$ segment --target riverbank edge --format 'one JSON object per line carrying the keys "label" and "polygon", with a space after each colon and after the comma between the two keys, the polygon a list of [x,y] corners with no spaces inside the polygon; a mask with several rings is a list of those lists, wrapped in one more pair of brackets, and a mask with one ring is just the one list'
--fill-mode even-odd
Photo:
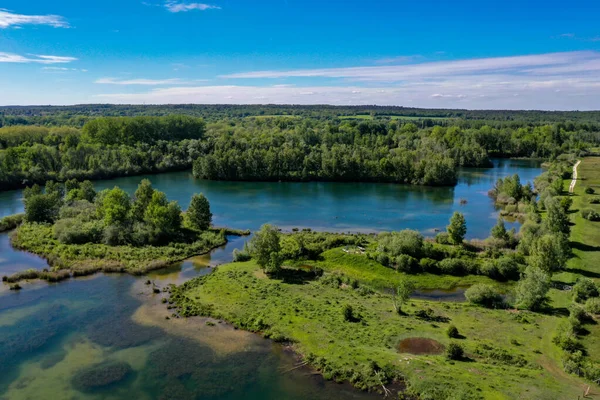
{"label": "riverbank edge", "polygon": [[[185,257],[178,257],[170,258],[165,260],[161,259],[149,260],[144,261],[145,266],[136,269],[126,268],[122,262],[117,260],[94,259],[71,261],[75,264],[67,268],[59,268],[53,271],[49,269],[37,270],[24,270],[2,278],[2,283],[14,285],[22,281],[35,280],[43,280],[54,283],[73,278],[93,275],[97,273],[122,273],[137,276],[141,276],[150,272],[166,268],[173,264],[184,261],[192,257],[208,254],[212,251],[220,247],[225,246],[228,242],[227,236],[247,236],[251,234],[251,230],[242,230],[234,229],[213,227],[211,231],[222,234],[223,240],[209,248],[199,252],[187,254]],[[15,249],[39,256],[46,261],[51,268],[64,261],[60,258],[51,257],[49,253],[35,251],[19,245],[15,243],[15,239],[16,229],[9,233],[11,246]],[[20,288],[17,284],[14,289]]]}
{"label": "riverbank edge", "polygon": [[201,310],[188,311],[184,309],[190,305],[189,301],[193,301],[186,296],[186,291],[200,286],[221,268],[236,263],[234,262],[215,267],[209,274],[193,278],[179,285],[169,284],[166,289],[167,308],[175,311],[170,317],[177,318],[198,318],[208,321],[221,321],[237,329],[252,333],[271,341],[291,353],[297,362],[295,369],[303,368],[325,380],[333,381],[340,384],[347,384],[355,389],[380,394],[386,397],[394,392],[396,398],[402,393],[404,400],[417,400],[419,397],[407,393],[407,382],[401,374],[396,375],[387,385],[382,382],[375,385],[361,388],[349,380],[340,380],[333,378],[327,378],[324,373],[316,364],[314,356],[300,350],[295,344],[300,342],[265,329],[252,329],[248,326],[243,325],[239,322],[214,313],[209,307],[202,307]]}

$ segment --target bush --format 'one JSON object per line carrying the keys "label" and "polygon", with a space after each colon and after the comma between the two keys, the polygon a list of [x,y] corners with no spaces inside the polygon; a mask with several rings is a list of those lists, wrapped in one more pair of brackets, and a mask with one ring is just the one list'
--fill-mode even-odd
{"label": "bush", "polygon": [[437,234],[435,238],[436,243],[440,244],[447,245],[451,244],[449,234],[445,232],[441,232]]}
{"label": "bush", "polygon": [[600,204],[600,198],[596,198],[598,197],[594,198],[593,198],[589,200],[589,203],[592,204]]}
{"label": "bush", "polygon": [[249,252],[246,248],[242,249],[244,250],[234,249],[233,254],[233,261],[236,262],[243,262],[251,260],[251,256]]}
{"label": "bush", "polygon": [[588,194],[594,194],[595,192],[595,190],[594,189],[590,187],[586,187],[585,189],[585,193]]}
{"label": "bush", "polygon": [[585,306],[586,311],[591,314],[600,314],[600,298],[596,297],[597,298],[591,298],[586,301]]}
{"label": "bush", "polygon": [[342,313],[343,311],[344,320],[350,322],[355,322],[356,320],[356,318],[354,314],[354,311],[352,306],[348,304],[346,304],[343,308]]}
{"label": "bush", "polygon": [[502,296],[492,285],[484,284],[475,284],[468,289],[465,293],[467,300],[471,303],[483,306],[490,308],[495,308],[503,306],[504,301]]}
{"label": "bush", "polygon": [[453,325],[451,325],[447,328],[446,333],[449,338],[459,338],[460,336],[458,329]]}
{"label": "bush", "polygon": [[447,359],[452,360],[460,360],[462,359],[464,355],[464,351],[463,347],[459,344],[455,343],[450,343],[446,349],[446,355]]}
{"label": "bush", "polygon": [[385,253],[378,253],[376,257],[376,261],[382,265],[388,267],[390,266],[390,257]]}
{"label": "bush", "polygon": [[396,262],[397,270],[402,272],[409,273],[415,272],[419,264],[417,259],[409,255],[405,254],[402,254],[396,257]]}
{"label": "bush", "polygon": [[7,216],[1,219],[0,220],[0,232],[3,232],[14,229],[19,225],[22,223],[25,218],[25,214],[14,214],[16,215]]}
{"label": "bush", "polygon": [[445,274],[452,275],[464,275],[467,269],[466,264],[462,259],[452,258],[446,258],[438,263],[438,267],[441,272]]}
{"label": "bush", "polygon": [[402,254],[408,255],[415,258],[420,258],[424,256],[424,237],[419,232],[407,229],[399,232],[383,233],[379,235],[377,240],[383,251],[392,255],[393,256],[398,256]]}
{"label": "bush", "polygon": [[584,303],[587,299],[596,297],[600,297],[600,292],[594,281],[588,278],[579,278],[573,288],[572,292],[573,296],[573,300],[579,303]]}
{"label": "bush", "polygon": [[437,261],[429,258],[424,258],[419,261],[419,265],[421,269],[425,272],[432,273],[437,271]]}
{"label": "bush", "polygon": [[582,217],[587,220],[592,221],[600,221],[600,214],[594,210],[592,209],[583,209],[581,212]]}

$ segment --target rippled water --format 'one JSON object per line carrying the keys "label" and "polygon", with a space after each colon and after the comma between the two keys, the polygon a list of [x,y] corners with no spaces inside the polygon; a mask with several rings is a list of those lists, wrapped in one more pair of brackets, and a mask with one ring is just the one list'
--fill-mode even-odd
{"label": "rippled water", "polygon": [[[0,399],[290,399],[340,399],[373,397],[342,385],[326,382],[306,369],[293,369],[296,359],[281,347],[250,333],[238,331],[221,322],[211,326],[203,319],[166,319],[171,313],[161,301],[163,294],[153,294],[152,286],[144,284],[148,278],[161,288],[170,283],[179,283],[210,271],[212,267],[230,261],[232,249],[243,247],[244,238],[232,238],[226,247],[141,278],[122,275],[101,275],[51,284],[40,282],[25,284],[21,292],[9,292],[6,284],[0,286]],[[381,184],[290,183],[243,183],[194,181],[186,172],[151,176],[154,185],[185,206],[194,192],[204,192],[211,202],[216,225],[254,229],[267,222],[276,224],[283,228],[306,227],[331,231],[374,231],[410,228],[433,234],[436,229],[443,230],[453,210],[461,210],[467,217],[470,237],[486,237],[496,218],[496,211],[486,194],[497,178],[518,172],[524,182],[541,173],[538,164],[525,161],[499,160],[495,169],[464,171],[456,188],[426,188]],[[0,276],[29,268],[43,268],[46,262],[38,257],[11,249],[8,234],[0,234]],[[22,211],[20,191],[0,193],[0,217]],[[95,183],[98,188],[119,186],[133,193],[141,177],[130,177]],[[461,198],[468,202],[460,206]]]}

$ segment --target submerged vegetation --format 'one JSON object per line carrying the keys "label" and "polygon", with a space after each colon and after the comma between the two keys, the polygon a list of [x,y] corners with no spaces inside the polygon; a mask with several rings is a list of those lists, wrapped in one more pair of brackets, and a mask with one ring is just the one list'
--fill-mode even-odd
{"label": "submerged vegetation", "polygon": [[96,193],[90,183],[70,180],[64,185],[48,181],[44,192],[37,184],[24,190],[25,209],[24,222],[12,236],[13,247],[34,253],[46,258],[53,270],[47,271],[28,270],[5,278],[7,282],[16,282],[23,279],[44,279],[50,281],[58,281],[69,277],[71,271],[74,276],[86,275],[101,271],[140,274],[146,271],[165,267],[173,263],[208,251],[226,243],[226,234],[248,234],[223,229],[219,230],[211,228],[212,215],[209,202],[202,194],[193,196],[190,208],[183,214],[177,202],[168,202],[165,194],[154,189],[149,180],[143,180],[132,198],[125,192],[117,187]]}

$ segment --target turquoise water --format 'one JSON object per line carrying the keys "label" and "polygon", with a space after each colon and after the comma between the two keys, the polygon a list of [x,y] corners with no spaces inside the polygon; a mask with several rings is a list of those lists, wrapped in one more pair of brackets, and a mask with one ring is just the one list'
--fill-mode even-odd
{"label": "turquoise water", "polygon": [[[200,317],[186,320],[170,318],[171,313],[161,301],[163,294],[155,294],[145,281],[150,278],[160,289],[169,283],[179,283],[198,275],[209,273],[212,267],[231,260],[231,250],[243,247],[244,238],[231,238],[230,244],[222,248],[142,278],[120,275],[101,275],[51,284],[39,282],[25,284],[21,292],[10,292],[5,284],[0,286],[0,399],[313,399],[345,399],[374,397],[342,385],[327,382],[303,368],[295,369],[296,359],[286,349],[252,334],[239,331],[217,321],[213,327]],[[210,200],[217,225],[254,230],[267,221],[286,229],[307,227],[331,231],[374,231],[410,228],[433,234],[436,229],[443,230],[452,212],[458,210],[466,214],[470,237],[486,237],[498,214],[486,194],[497,178],[518,172],[523,181],[531,180],[541,172],[538,164],[526,161],[498,160],[494,169],[462,171],[459,186],[452,188],[427,188],[381,184],[293,183],[243,183],[194,181],[187,172],[151,176],[154,185],[185,206],[193,193],[204,192]],[[29,268],[42,269],[46,264],[41,258],[9,248],[9,234],[0,234],[0,276]],[[0,193],[0,216],[22,211],[19,191]],[[119,186],[133,193],[141,176],[96,182],[98,188]],[[461,198],[468,202],[461,206]]]}

